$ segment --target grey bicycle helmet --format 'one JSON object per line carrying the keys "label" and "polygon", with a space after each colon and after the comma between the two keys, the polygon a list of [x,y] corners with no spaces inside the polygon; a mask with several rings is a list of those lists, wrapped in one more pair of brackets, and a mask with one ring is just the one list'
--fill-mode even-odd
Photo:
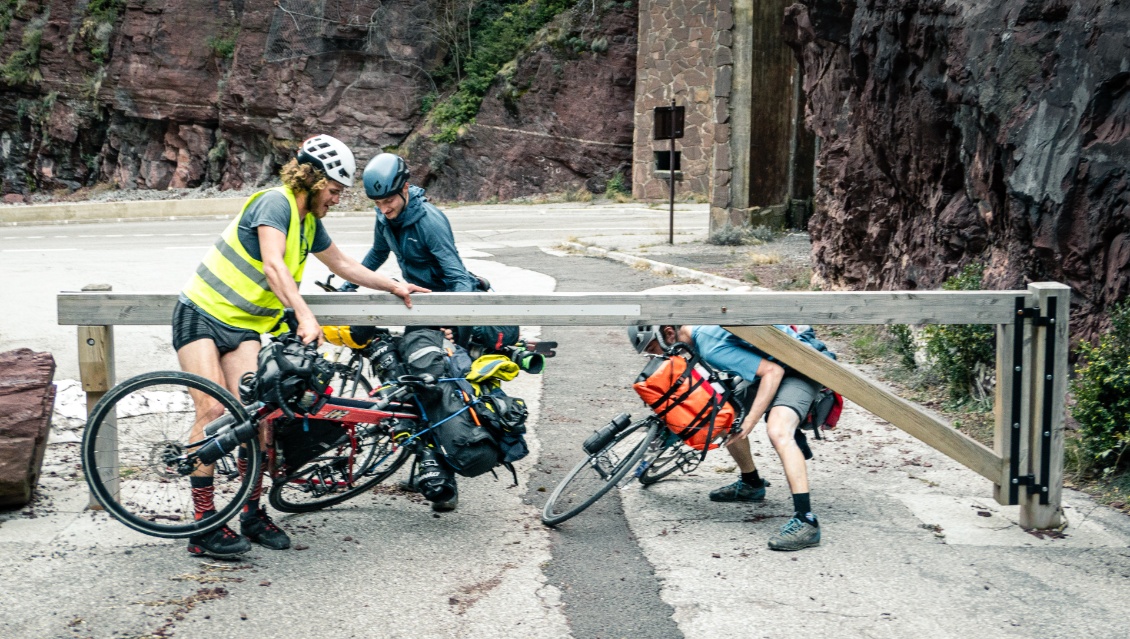
{"label": "grey bicycle helmet", "polygon": [[329,135],[317,135],[304,140],[297,154],[297,161],[302,164],[310,164],[323,171],[328,178],[348,187],[353,185],[353,174],[356,168],[355,158],[352,152],[343,142]]}
{"label": "grey bicycle helmet", "polygon": [[657,325],[637,325],[627,327],[627,332],[629,340],[638,353],[643,353],[651,342],[657,340],[661,347],[666,348],[671,345],[666,343],[662,335],[661,326]]}
{"label": "grey bicycle helmet", "polygon": [[370,160],[363,172],[363,182],[367,196],[371,199],[382,199],[401,192],[404,186],[409,181],[410,173],[404,160],[397,155],[389,153],[381,153]]}

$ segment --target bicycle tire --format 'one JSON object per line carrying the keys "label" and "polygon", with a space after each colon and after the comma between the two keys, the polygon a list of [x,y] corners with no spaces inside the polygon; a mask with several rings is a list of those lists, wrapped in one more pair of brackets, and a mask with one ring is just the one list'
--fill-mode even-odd
{"label": "bicycle tire", "polygon": [[362,374],[357,376],[357,370],[344,365],[337,365],[329,386],[333,389],[333,396],[348,398],[368,398],[372,390],[371,382]]}
{"label": "bicycle tire", "polygon": [[232,453],[225,456],[214,465],[216,515],[204,520],[195,520],[190,479],[162,461],[166,455],[183,453],[192,436],[196,415],[190,390],[212,398],[239,424],[249,419],[246,411],[231,393],[216,383],[198,375],[179,371],[161,371],[138,375],[112,388],[94,407],[84,432],[81,451],[85,478],[92,494],[108,513],[129,528],[148,535],[166,538],[180,538],[203,534],[221,527],[244,505],[253,487],[252,478],[258,476],[260,466],[259,443],[257,437],[246,443],[250,453],[248,472],[240,474]]}
{"label": "bicycle tire", "polygon": [[[311,512],[344,502],[370,489],[394,474],[405,462],[410,452],[403,447],[391,453],[384,464],[374,468],[389,451],[393,443],[388,433],[372,425],[373,432],[360,438],[351,461],[348,454],[342,456],[343,449],[339,449],[335,454],[324,454],[309,461],[283,481],[274,483],[268,494],[268,500],[276,510],[289,513]],[[328,492],[318,495],[312,488],[317,481],[324,485],[327,477],[335,483]],[[344,480],[346,485],[340,493],[337,489],[338,473]],[[316,475],[320,470],[329,471],[329,475]],[[358,425],[362,428],[370,425]]]}
{"label": "bicycle tire", "polygon": [[682,441],[676,437],[669,437],[665,443],[661,441],[654,451],[650,450],[645,455],[643,461],[646,466],[638,478],[640,483],[646,486],[654,484],[670,475],[680,468],[678,462],[683,456],[685,452],[683,449],[697,453],[688,447],[684,446]]}
{"label": "bicycle tire", "polygon": [[[548,499],[542,513],[542,522],[549,526],[555,526],[579,514],[597,501],[639,464],[660,427],[658,420],[650,416],[630,425],[597,453],[589,455],[574,467],[556,487]],[[641,429],[645,429],[642,438],[639,438]]]}

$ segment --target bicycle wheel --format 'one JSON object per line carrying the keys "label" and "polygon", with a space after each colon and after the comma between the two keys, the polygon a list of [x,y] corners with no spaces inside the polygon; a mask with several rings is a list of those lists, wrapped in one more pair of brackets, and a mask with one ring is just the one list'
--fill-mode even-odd
{"label": "bicycle wheel", "polygon": [[[246,421],[248,416],[241,404],[226,389],[207,379],[187,372],[167,371],[138,375],[114,387],[95,405],[85,430],[82,445],[82,459],[87,482],[93,495],[113,517],[134,530],[158,537],[177,538],[206,533],[225,524],[246,501],[259,470],[259,443],[256,438],[246,444],[250,453],[248,472],[241,477],[233,454],[223,456],[211,467],[197,466],[197,471],[213,471],[216,516],[200,521],[195,520],[190,476],[181,472],[173,459],[190,451],[187,446],[190,442],[201,441],[204,424],[219,416],[230,416],[236,424]],[[220,408],[208,418],[197,419],[194,400],[210,400]]]}
{"label": "bicycle wheel", "polygon": [[630,472],[637,467],[660,427],[659,421],[652,416],[630,425],[597,453],[590,455],[571,470],[562,482],[554,489],[543,510],[542,521],[547,525],[554,526],[575,516],[593,504],[614,486],[620,484]]}
{"label": "bicycle wheel", "polygon": [[335,365],[335,372],[330,384],[334,396],[348,398],[367,398],[372,390],[371,382],[363,374],[363,362],[358,362],[356,368],[348,365]]}
{"label": "bicycle wheel", "polygon": [[652,441],[641,463],[645,467],[639,475],[639,482],[644,485],[651,485],[663,479],[680,469],[685,473],[690,472],[698,466],[701,456],[701,452],[688,447],[673,433],[666,431]]}
{"label": "bicycle wheel", "polygon": [[298,470],[271,487],[268,496],[271,505],[279,511],[293,513],[313,511],[343,502],[368,490],[391,476],[404,464],[409,454],[406,448],[395,446],[387,429],[380,425],[361,424],[356,426],[353,438],[302,465]]}

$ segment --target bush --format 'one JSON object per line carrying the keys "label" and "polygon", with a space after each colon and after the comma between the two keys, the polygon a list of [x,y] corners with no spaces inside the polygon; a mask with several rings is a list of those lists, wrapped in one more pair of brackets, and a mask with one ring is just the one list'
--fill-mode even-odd
{"label": "bush", "polygon": [[38,69],[43,27],[43,22],[33,21],[26,27],[21,40],[22,47],[11,54],[7,61],[0,70],[0,78],[9,85],[32,84],[38,83],[42,78]]}
{"label": "bush", "polygon": [[[959,405],[971,399],[983,404],[991,400],[991,381],[995,362],[995,333],[993,327],[988,325],[929,325],[924,330],[926,353],[935,372],[944,380],[950,399]],[[946,280],[942,288],[949,291],[970,290],[980,290],[983,267],[975,263],[965,267],[961,273]]]}
{"label": "bush", "polygon": [[627,190],[624,178],[622,173],[618,171],[612,177],[607,180],[605,187],[605,193],[609,198],[619,195],[627,195]]}
{"label": "bush", "polygon": [[899,356],[901,364],[908,370],[913,370],[917,369],[917,362],[915,358],[916,348],[912,331],[908,325],[890,325],[888,328],[889,332],[895,341],[894,349]]}
{"label": "bush", "polygon": [[1076,376],[1070,385],[1076,401],[1071,413],[1079,423],[1078,431],[1080,443],[1085,453],[1093,458],[1095,468],[1110,472],[1116,470],[1130,445],[1130,301],[1115,306],[1111,314],[1112,326],[1110,332],[1101,337],[1097,346],[1083,341],[1076,350],[1082,363],[1075,369]]}
{"label": "bush", "polygon": [[727,224],[708,237],[706,241],[708,244],[724,246],[739,246],[745,244],[747,236],[746,228]]}

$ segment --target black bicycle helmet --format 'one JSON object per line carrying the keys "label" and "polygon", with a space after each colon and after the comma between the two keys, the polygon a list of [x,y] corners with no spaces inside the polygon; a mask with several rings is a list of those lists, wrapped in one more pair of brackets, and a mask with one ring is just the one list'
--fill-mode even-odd
{"label": "black bicycle helmet", "polygon": [[328,178],[348,187],[353,185],[353,176],[356,166],[353,153],[343,142],[329,135],[317,135],[304,140],[296,156],[299,163],[304,164],[310,164],[323,171]]}
{"label": "black bicycle helmet", "polygon": [[627,327],[627,332],[629,340],[638,353],[643,353],[652,341],[658,340],[660,346],[665,349],[670,346],[664,341],[660,325],[637,325]]}
{"label": "black bicycle helmet", "polygon": [[381,153],[370,160],[363,172],[363,182],[366,194],[371,199],[382,199],[401,192],[404,186],[408,182],[410,175],[406,162],[397,155],[389,153]]}

